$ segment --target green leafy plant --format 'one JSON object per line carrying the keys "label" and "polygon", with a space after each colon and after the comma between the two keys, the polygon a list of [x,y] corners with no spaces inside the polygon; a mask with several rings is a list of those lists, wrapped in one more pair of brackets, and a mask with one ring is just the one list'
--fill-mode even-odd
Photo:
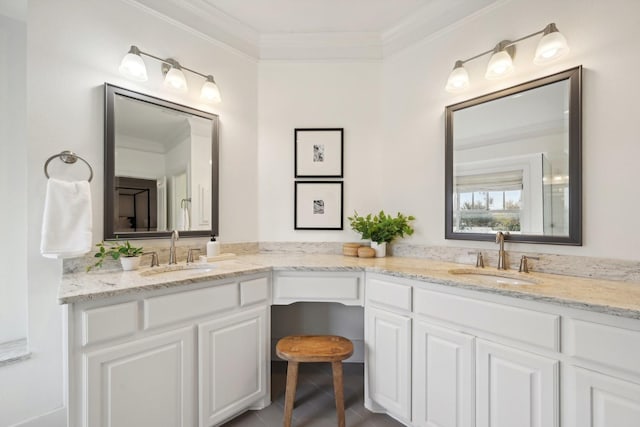
{"label": "green leafy plant", "polygon": [[363,240],[369,239],[377,243],[390,242],[399,237],[409,236],[413,234],[414,230],[408,222],[412,221],[416,219],[412,215],[406,216],[398,212],[396,217],[386,214],[382,210],[376,215],[369,214],[365,216],[360,216],[355,210],[353,216],[349,217],[350,225],[353,230],[361,234]]}
{"label": "green leafy plant", "polygon": [[142,255],[143,251],[143,247],[135,247],[131,245],[129,241],[122,243],[117,241],[107,247],[104,241],[95,245],[100,249],[93,256],[99,260],[95,264],[87,267],[87,271],[89,271],[94,267],[101,268],[106,257],[110,257],[115,260],[117,260],[121,257],[136,257]]}

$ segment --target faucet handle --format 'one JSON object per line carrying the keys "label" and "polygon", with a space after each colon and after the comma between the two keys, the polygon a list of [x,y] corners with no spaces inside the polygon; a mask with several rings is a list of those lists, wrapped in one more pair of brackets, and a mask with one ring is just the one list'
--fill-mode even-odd
{"label": "faucet handle", "polygon": [[202,251],[198,248],[192,248],[188,250],[188,253],[186,262],[187,264],[195,262],[194,261],[193,252],[195,251],[199,252]]}
{"label": "faucet handle", "polygon": [[519,272],[528,273],[529,273],[529,269],[528,260],[530,259],[537,260],[541,259],[539,257],[535,257],[523,255],[521,258],[520,263]]}
{"label": "faucet handle", "polygon": [[484,268],[484,260],[483,255],[481,251],[477,251],[479,252],[468,252],[468,255],[476,255],[476,268]]}
{"label": "faucet handle", "polygon": [[147,255],[151,255],[151,262],[150,266],[153,267],[159,266],[159,261],[157,252],[153,251],[149,252],[146,252],[142,254],[142,256]]}

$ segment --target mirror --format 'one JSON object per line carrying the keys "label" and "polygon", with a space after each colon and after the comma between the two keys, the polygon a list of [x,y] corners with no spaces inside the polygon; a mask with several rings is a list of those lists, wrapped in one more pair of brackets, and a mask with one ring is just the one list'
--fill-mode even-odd
{"label": "mirror", "polygon": [[508,232],[507,240],[519,242],[581,245],[581,66],[566,71],[446,107],[445,116],[446,163],[445,167],[446,181],[445,237],[449,239],[472,240],[494,240],[496,231]]}
{"label": "mirror", "polygon": [[105,187],[104,236],[105,240],[168,237],[173,229],[179,230],[181,236],[207,236],[218,233],[218,119],[216,115],[111,85],[105,83]]}

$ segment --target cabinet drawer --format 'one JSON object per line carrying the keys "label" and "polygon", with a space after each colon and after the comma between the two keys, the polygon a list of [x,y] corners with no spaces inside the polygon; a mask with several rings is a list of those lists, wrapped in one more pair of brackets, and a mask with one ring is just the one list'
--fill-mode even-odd
{"label": "cabinet drawer", "polygon": [[502,337],[537,346],[559,352],[560,322],[560,317],[556,315],[484,301],[480,301],[445,293],[416,289],[414,297],[414,309],[415,313],[483,331]]}
{"label": "cabinet drawer", "polygon": [[264,278],[259,278],[240,282],[240,305],[243,307],[260,302],[264,302],[268,301],[269,294],[268,279],[263,277]]}
{"label": "cabinet drawer", "polygon": [[274,304],[289,304],[295,302],[305,301],[312,302],[336,302],[348,305],[362,305],[361,279],[361,275],[328,273],[320,273],[316,275],[276,275],[274,279],[274,287],[273,294]]}
{"label": "cabinet drawer", "polygon": [[126,303],[97,308],[86,310],[82,312],[82,345],[84,346],[107,340],[134,334],[138,329],[138,305],[136,301]]}
{"label": "cabinet drawer", "polygon": [[411,311],[412,291],[411,286],[375,279],[368,279],[367,282],[366,295],[367,301],[405,311]]}
{"label": "cabinet drawer", "polygon": [[564,322],[565,344],[564,351],[569,355],[577,358],[602,364],[614,368],[622,369],[640,375],[640,331],[627,329],[568,318]]}
{"label": "cabinet drawer", "polygon": [[225,310],[239,306],[238,289],[238,283],[230,283],[197,290],[149,298],[144,300],[144,329],[148,329]]}

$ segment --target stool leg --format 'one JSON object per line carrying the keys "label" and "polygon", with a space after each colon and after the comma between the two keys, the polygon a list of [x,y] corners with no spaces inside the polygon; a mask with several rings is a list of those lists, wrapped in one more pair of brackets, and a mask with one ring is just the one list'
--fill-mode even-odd
{"label": "stool leg", "polygon": [[342,364],[341,360],[336,362],[332,362],[333,379],[334,387],[334,391],[338,421],[338,427],[345,427],[345,412],[344,403],[343,380],[343,373]]}
{"label": "stool leg", "polygon": [[283,425],[285,427],[291,427],[291,423],[294,404],[297,384],[299,362],[289,361],[287,368],[287,376],[285,396],[285,407]]}

